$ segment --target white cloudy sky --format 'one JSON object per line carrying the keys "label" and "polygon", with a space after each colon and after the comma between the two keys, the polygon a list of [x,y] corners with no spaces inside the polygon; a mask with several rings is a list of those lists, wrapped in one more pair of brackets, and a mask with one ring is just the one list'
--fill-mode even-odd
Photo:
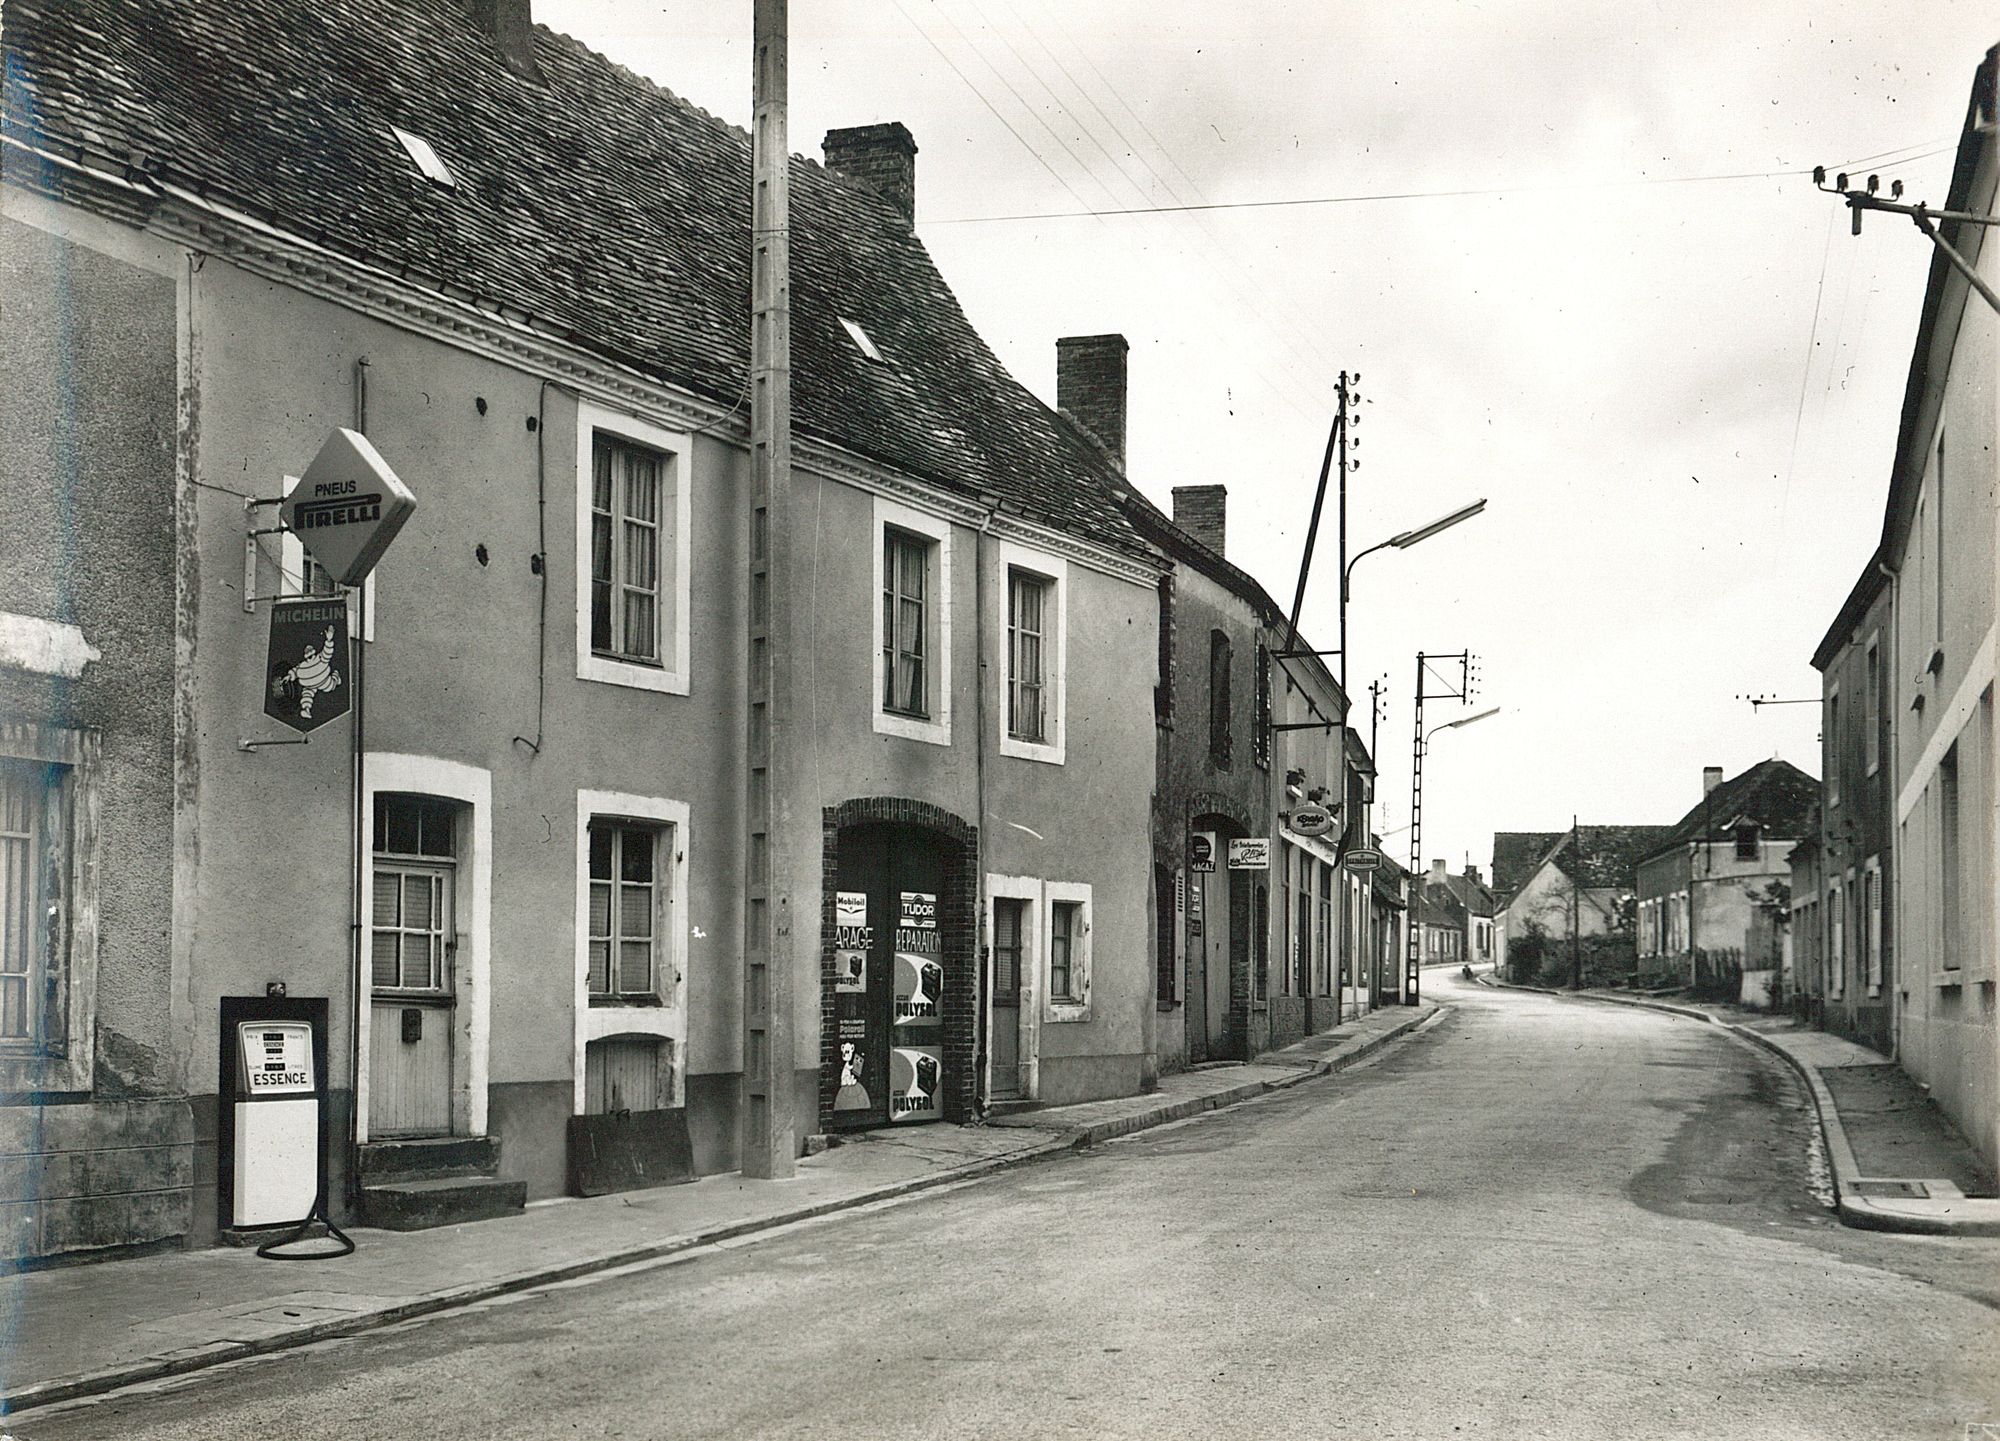
{"label": "white cloudy sky", "polygon": [[[1704,763],[1736,771],[1776,753],[1818,774],[1816,707],[1750,708],[1738,695],[1814,696],[1809,656],[1873,546],[1929,248],[1911,226],[1878,216],[1853,240],[1842,208],[1797,172],[1858,162],[1941,204],[1975,65],[2000,32],[1991,4],[1889,0],[1676,3],[1231,0],[802,0],[792,6],[792,148],[812,155],[829,127],[900,119],[918,140],[918,228],[975,322],[1025,384],[1053,402],[1056,337],[1116,330],[1131,340],[1131,474],[1162,505],[1174,484],[1225,481],[1231,490],[1229,553],[1288,603],[1339,370],[1359,371],[1365,404],[1349,506],[1354,550],[1484,495],[1488,513],[1420,547],[1370,556],[1355,572],[1350,680],[1365,735],[1367,681],[1388,678],[1377,826],[1405,850],[1415,652],[1476,651],[1496,718],[1436,738],[1427,769],[1425,854],[1485,864],[1493,830],[1672,821],[1696,800]],[[750,116],[750,0],[536,0],[536,16],[739,125]],[[1179,214],[976,222],[981,217],[1447,191],[1467,194]],[[1305,613],[1318,644],[1333,644],[1337,596],[1328,530]],[[1429,724],[1466,712],[1434,702]]]}

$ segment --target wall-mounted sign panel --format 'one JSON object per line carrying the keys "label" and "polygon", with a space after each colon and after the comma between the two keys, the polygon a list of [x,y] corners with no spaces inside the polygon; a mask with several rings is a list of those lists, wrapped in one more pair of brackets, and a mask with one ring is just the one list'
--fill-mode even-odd
{"label": "wall-mounted sign panel", "polygon": [[348,604],[342,596],[277,601],[271,610],[264,714],[302,733],[311,731],[347,713],[350,707],[351,657]]}
{"label": "wall-mounted sign panel", "polygon": [[1227,867],[1231,870],[1269,870],[1269,841],[1267,837],[1231,838],[1227,845]]}
{"label": "wall-mounted sign panel", "polygon": [[1189,834],[1189,869],[1194,872],[1203,873],[1213,872],[1216,867],[1216,837],[1214,832],[1198,831]]}
{"label": "wall-mounted sign panel", "polygon": [[1308,803],[1293,809],[1288,821],[1289,828],[1295,834],[1306,837],[1318,837],[1329,833],[1336,823],[1333,813],[1327,808],[1318,804]]}
{"label": "wall-mounted sign panel", "polygon": [[416,508],[415,497],[363,434],[337,427],[281,505],[284,526],[297,535],[307,552],[341,585],[357,585],[368,575]]}
{"label": "wall-mounted sign panel", "polygon": [[1373,871],[1381,866],[1383,859],[1382,853],[1378,850],[1363,848],[1356,848],[1348,852],[1343,861],[1344,868],[1352,872],[1360,872]]}

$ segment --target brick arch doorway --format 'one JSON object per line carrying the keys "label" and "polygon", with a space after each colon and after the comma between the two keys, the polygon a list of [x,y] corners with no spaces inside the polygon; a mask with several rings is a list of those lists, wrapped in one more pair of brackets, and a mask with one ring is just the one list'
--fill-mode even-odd
{"label": "brick arch doorway", "polygon": [[856,800],[824,812],[823,976],[820,1107],[822,1130],[854,1130],[938,1120],[963,1121],[971,1110],[978,978],[974,952],[976,833],[959,818],[936,808],[902,799]]}
{"label": "brick arch doorway", "polygon": [[1250,892],[1248,873],[1227,869],[1228,841],[1249,834],[1243,823],[1218,811],[1197,815],[1190,824],[1190,833],[1214,837],[1209,871],[1189,870],[1186,915],[1186,1036],[1189,1063],[1247,1058],[1250,928]]}

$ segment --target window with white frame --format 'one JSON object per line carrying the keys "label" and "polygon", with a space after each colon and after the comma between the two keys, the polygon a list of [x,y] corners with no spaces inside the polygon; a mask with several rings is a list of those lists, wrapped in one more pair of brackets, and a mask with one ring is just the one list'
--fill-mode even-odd
{"label": "window with white frame", "polygon": [[1000,744],[1001,754],[1059,764],[1064,762],[1067,567],[1065,562],[1004,541],[999,550],[1006,581],[1005,643],[1007,688]]}
{"label": "window with white frame", "polygon": [[1879,859],[1871,858],[1865,863],[1862,880],[1863,890],[1863,942],[1866,948],[1865,982],[1871,996],[1879,996],[1884,982],[1884,959],[1882,953],[1882,885]]}
{"label": "window with white frame", "polygon": [[0,760],[0,1047],[40,1052],[48,1040],[52,1003],[58,993],[65,939],[66,861],[66,769],[36,760]]}
{"label": "window with white frame", "polygon": [[587,921],[587,991],[592,1003],[650,1003],[658,999],[660,947],[673,931],[669,922],[671,894],[664,882],[663,855],[672,854],[671,826],[599,817],[587,825],[587,868],[589,895]]}
{"label": "window with white frame", "polygon": [[1091,976],[1091,887],[1083,884],[1051,881],[1045,884],[1044,893],[1047,936],[1044,962],[1047,981],[1045,1017],[1052,1021],[1088,1020]]}
{"label": "window with white frame", "polygon": [[688,691],[691,487],[687,469],[693,438],[584,403],[579,405],[577,510],[578,678],[680,694]]}
{"label": "window with white frame", "polygon": [[1863,750],[1866,775],[1873,776],[1879,770],[1880,733],[1882,724],[1881,675],[1878,637],[1871,637],[1866,648],[1865,662],[1866,674]]}
{"label": "window with white frame", "polygon": [[879,497],[875,501],[874,728],[878,732],[936,744],[950,744],[950,522]]}
{"label": "window with white frame", "polygon": [[457,944],[456,903],[458,856],[456,804],[432,796],[377,793],[374,799],[371,952],[371,984],[374,992],[411,996],[444,996],[452,990],[452,957]]}

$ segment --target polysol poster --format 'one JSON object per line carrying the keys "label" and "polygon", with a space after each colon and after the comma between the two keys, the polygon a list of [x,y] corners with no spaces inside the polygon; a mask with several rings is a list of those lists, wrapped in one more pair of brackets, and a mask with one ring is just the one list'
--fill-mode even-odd
{"label": "polysol poster", "polygon": [[940,1048],[933,1046],[914,1047],[898,1046],[891,1052],[890,1113],[893,1122],[938,1120],[942,1118],[940,1083],[942,1068]]}

